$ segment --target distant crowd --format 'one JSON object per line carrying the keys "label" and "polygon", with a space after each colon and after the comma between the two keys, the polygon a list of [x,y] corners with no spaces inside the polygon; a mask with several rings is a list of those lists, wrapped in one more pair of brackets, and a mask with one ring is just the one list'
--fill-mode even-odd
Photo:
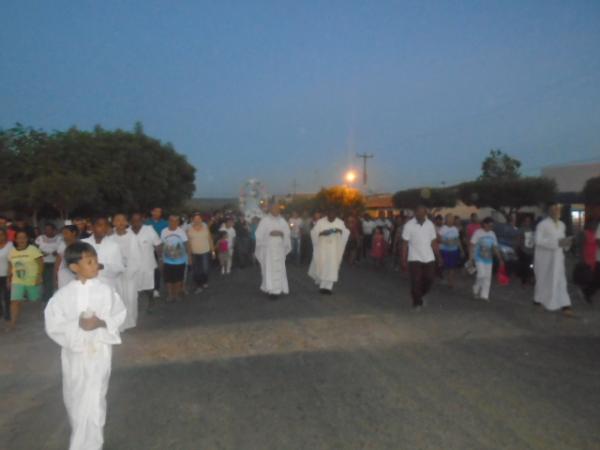
{"label": "distant crowd", "polygon": [[[260,222],[259,218],[246,219],[241,213],[233,211],[216,211],[210,214],[195,213],[189,216],[165,215],[158,206],[149,213],[116,214],[111,218],[100,216],[92,218],[76,217],[59,227],[53,222],[46,222],[41,228],[33,227],[22,216],[11,220],[0,216],[0,312],[14,327],[19,313],[21,300],[47,302],[55,291],[74,278],[64,260],[65,247],[76,241],[89,241],[99,247],[104,236],[109,236],[122,247],[116,262],[105,261],[104,280],[121,289],[127,267],[136,266],[135,280],[127,286],[133,296],[146,299],[146,310],[152,312],[155,300],[163,296],[168,303],[180,300],[191,290],[197,294],[208,287],[209,274],[214,270],[228,276],[233,268],[243,268],[256,264],[256,232]],[[435,240],[432,250],[434,262],[433,267],[412,275],[414,285],[424,281],[423,293],[437,277],[450,287],[454,286],[459,272],[467,271],[476,276],[474,296],[488,301],[493,272],[500,272],[499,277],[517,277],[524,286],[536,284],[535,255],[544,252],[545,238],[538,229],[543,220],[529,215],[511,215],[506,223],[498,223],[489,218],[482,220],[474,213],[467,220],[450,213],[444,216],[427,214],[426,220],[432,224]],[[430,263],[431,255],[423,258],[407,238],[406,225],[416,217],[413,212],[399,214],[381,211],[374,217],[369,214],[349,214],[341,218],[349,234],[343,249],[343,260],[350,265],[372,265],[380,270],[409,271],[409,259]],[[566,236],[563,223],[556,218],[555,225],[560,241],[549,246],[578,253],[579,261],[575,267],[573,278],[588,303],[600,285],[600,226],[589,220],[582,233],[574,239]],[[319,212],[313,213],[292,211],[288,214],[282,213],[289,228],[291,249],[285,259],[296,265],[308,264],[313,258],[313,242],[310,232],[323,215]],[[422,293],[412,292],[416,306],[421,304]],[[538,258],[538,279],[545,260]],[[114,273],[111,278],[110,267],[114,263]]]}

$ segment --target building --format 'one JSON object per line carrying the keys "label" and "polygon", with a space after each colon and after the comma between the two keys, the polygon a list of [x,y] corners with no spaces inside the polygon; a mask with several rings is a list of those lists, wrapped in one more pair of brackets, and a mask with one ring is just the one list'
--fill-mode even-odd
{"label": "building", "polygon": [[[586,218],[586,206],[583,202],[581,194],[586,182],[591,178],[600,176],[600,162],[593,163],[549,166],[542,169],[541,176],[552,179],[556,182],[558,191],[558,202],[570,209],[570,219],[575,229],[582,229],[584,223]],[[594,213],[591,208],[588,208],[588,215],[600,216],[600,212]]]}

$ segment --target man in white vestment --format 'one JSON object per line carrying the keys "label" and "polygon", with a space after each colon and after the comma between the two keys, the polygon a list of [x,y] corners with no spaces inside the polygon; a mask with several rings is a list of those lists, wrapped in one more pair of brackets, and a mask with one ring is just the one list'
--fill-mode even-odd
{"label": "man in white vestment", "polygon": [[147,297],[147,312],[151,314],[154,304],[154,300],[153,291],[155,287],[155,271],[158,267],[155,255],[160,255],[162,251],[162,241],[153,226],[144,224],[142,213],[136,212],[131,215],[130,224],[130,229],[135,237],[138,245],[141,257],[141,263],[137,275],[137,288],[141,298]]}
{"label": "man in white vestment", "polygon": [[321,294],[332,295],[333,284],[338,281],[339,268],[342,260],[346,244],[349,237],[349,231],[342,220],[338,218],[335,211],[331,210],[326,216],[318,220],[311,231],[311,238],[313,245],[313,255],[308,274],[316,283],[319,287]]}
{"label": "man in white vestment", "polygon": [[276,299],[280,294],[289,294],[289,289],[285,263],[287,254],[291,252],[291,245],[290,228],[286,220],[280,216],[280,206],[276,204],[272,206],[269,214],[261,219],[255,233],[256,237],[256,244],[255,255],[260,265],[262,277],[261,290],[269,295],[270,299]]}
{"label": "man in white vestment", "polygon": [[82,240],[82,241],[90,244],[95,250],[98,256],[98,261],[101,266],[98,278],[101,282],[108,284],[111,288],[116,289],[119,276],[124,272],[125,268],[121,251],[119,246],[114,240],[112,236],[107,236],[110,228],[107,217],[101,216],[94,219],[93,224],[92,236]]}
{"label": "man in white vestment", "polygon": [[551,205],[548,211],[548,217],[540,222],[536,229],[536,236],[534,260],[534,270],[536,279],[534,301],[535,305],[542,305],[548,310],[553,311],[561,309],[565,315],[573,315],[570,298],[567,289],[567,281],[565,271],[565,260],[564,251],[570,247],[572,240],[565,235],[565,224],[559,220],[561,208],[557,205]]}
{"label": "man in white vestment", "polygon": [[141,268],[141,254],[139,245],[135,235],[129,227],[127,218],[124,214],[118,213],[113,218],[114,232],[112,237],[119,246],[123,259],[125,269],[117,281],[117,292],[120,296],[127,310],[127,315],[125,321],[121,326],[120,331],[135,327],[137,323],[138,311],[138,274]]}

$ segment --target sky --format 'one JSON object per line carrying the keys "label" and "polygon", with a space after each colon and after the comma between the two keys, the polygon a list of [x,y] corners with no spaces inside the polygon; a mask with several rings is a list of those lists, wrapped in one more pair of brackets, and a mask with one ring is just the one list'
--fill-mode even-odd
{"label": "sky", "polygon": [[524,174],[538,175],[541,167],[554,164],[600,160],[600,1],[490,1],[348,1],[252,1],[51,1],[3,0],[0,18],[0,128],[8,128],[16,122],[46,130],[94,127],[133,129],[135,121],[142,121],[146,133],[174,145],[196,168],[197,197],[236,197],[245,179],[260,178],[271,193],[312,192],[321,187],[341,183],[344,171],[363,166],[355,153],[373,153],[369,166],[369,186],[377,192],[392,192],[403,188],[449,184],[478,177],[483,158],[494,147],[522,160]]}

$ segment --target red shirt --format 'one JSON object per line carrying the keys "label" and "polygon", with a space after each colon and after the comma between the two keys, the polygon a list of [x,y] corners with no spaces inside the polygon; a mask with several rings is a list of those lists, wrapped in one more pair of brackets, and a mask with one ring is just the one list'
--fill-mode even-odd
{"label": "red shirt", "polygon": [[477,230],[481,228],[481,225],[478,223],[469,223],[466,230],[469,243],[473,235]]}

